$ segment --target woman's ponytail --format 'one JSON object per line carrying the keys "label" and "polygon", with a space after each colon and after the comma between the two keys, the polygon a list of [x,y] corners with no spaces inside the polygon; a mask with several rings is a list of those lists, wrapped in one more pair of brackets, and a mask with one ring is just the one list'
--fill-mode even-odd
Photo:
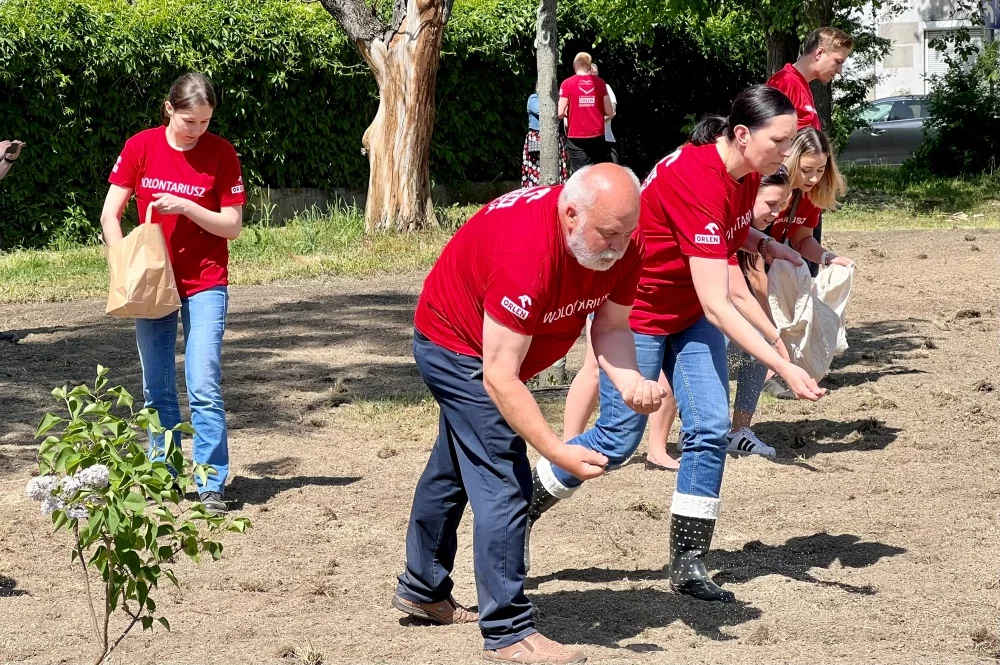
{"label": "woman's ponytail", "polygon": [[729,123],[727,118],[719,116],[704,116],[698,123],[691,133],[688,141],[695,146],[704,145],[715,143],[720,136],[727,135],[729,131]]}

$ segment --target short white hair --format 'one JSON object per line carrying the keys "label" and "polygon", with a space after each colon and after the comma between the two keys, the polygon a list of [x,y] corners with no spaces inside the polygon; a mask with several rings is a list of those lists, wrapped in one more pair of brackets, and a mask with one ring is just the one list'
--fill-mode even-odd
{"label": "short white hair", "polygon": [[574,172],[567,181],[562,191],[560,198],[567,203],[572,204],[582,212],[588,211],[595,205],[597,198],[597,190],[586,185],[586,175],[592,166],[587,165]]}
{"label": "short white hair", "polygon": [[[574,172],[567,181],[560,196],[561,201],[575,206],[580,212],[587,213],[597,202],[598,190],[587,182],[587,174],[593,165],[587,165]],[[627,167],[622,167],[627,172],[637,191],[641,191],[641,182],[633,171]]]}

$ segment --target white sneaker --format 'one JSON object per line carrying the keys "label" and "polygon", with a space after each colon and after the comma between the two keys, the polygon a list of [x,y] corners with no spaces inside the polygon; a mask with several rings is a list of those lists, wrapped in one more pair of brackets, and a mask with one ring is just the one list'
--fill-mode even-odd
{"label": "white sneaker", "polygon": [[772,459],[776,458],[776,450],[772,447],[765,444],[757,437],[751,429],[745,427],[728,435],[729,443],[727,451],[730,455],[734,457],[742,455],[758,455]]}

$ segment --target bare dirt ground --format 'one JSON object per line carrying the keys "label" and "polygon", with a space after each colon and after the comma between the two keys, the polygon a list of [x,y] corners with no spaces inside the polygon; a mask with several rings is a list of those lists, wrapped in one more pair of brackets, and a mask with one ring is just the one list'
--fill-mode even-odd
{"label": "bare dirt ground", "polygon": [[[971,663],[1000,657],[997,527],[998,462],[998,232],[831,233],[831,245],[858,260],[858,280],[849,313],[849,351],[836,360],[826,384],[833,392],[818,404],[766,401],[757,419],[756,432],[779,450],[778,464],[755,458],[728,462],[716,548],[708,561],[739,600],[729,605],[702,603],[671,594],[664,576],[673,475],[632,464],[590,485],[546,515],[537,528],[529,595],[538,608],[538,627],[553,639],[584,645],[594,663],[949,663]],[[404,534],[412,493],[436,432],[437,416],[409,356],[412,311],[423,275],[414,274],[368,281],[343,281],[234,289],[225,352],[225,389],[230,412],[233,473],[227,495],[256,526],[247,536],[227,535],[224,558],[216,564],[178,564],[181,589],[162,588],[159,603],[174,632],[135,633],[112,663],[290,663],[321,654],[325,663],[476,663],[482,644],[477,628],[409,626],[388,604],[404,558]],[[23,495],[34,457],[33,429],[51,402],[51,387],[92,380],[98,362],[113,368],[113,378],[140,395],[139,367],[130,325],[103,316],[101,302],[7,306],[0,315],[0,331],[16,332],[19,342],[0,341],[0,621],[0,663],[91,662],[92,644],[80,576],[70,569],[66,533],[52,536],[48,522]],[[460,601],[475,603],[469,513],[462,526],[455,592]],[[542,397],[554,423],[560,423],[562,393]],[[580,366],[579,344],[569,366]]]}

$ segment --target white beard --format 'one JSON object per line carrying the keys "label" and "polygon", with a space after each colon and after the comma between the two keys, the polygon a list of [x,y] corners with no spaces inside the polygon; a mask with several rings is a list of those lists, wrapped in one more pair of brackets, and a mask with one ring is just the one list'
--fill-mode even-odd
{"label": "white beard", "polygon": [[611,268],[617,261],[623,257],[625,252],[617,252],[610,248],[604,250],[600,252],[595,252],[586,247],[582,232],[582,227],[578,226],[567,238],[567,245],[571,253],[581,266],[587,269],[595,271],[605,271]]}

